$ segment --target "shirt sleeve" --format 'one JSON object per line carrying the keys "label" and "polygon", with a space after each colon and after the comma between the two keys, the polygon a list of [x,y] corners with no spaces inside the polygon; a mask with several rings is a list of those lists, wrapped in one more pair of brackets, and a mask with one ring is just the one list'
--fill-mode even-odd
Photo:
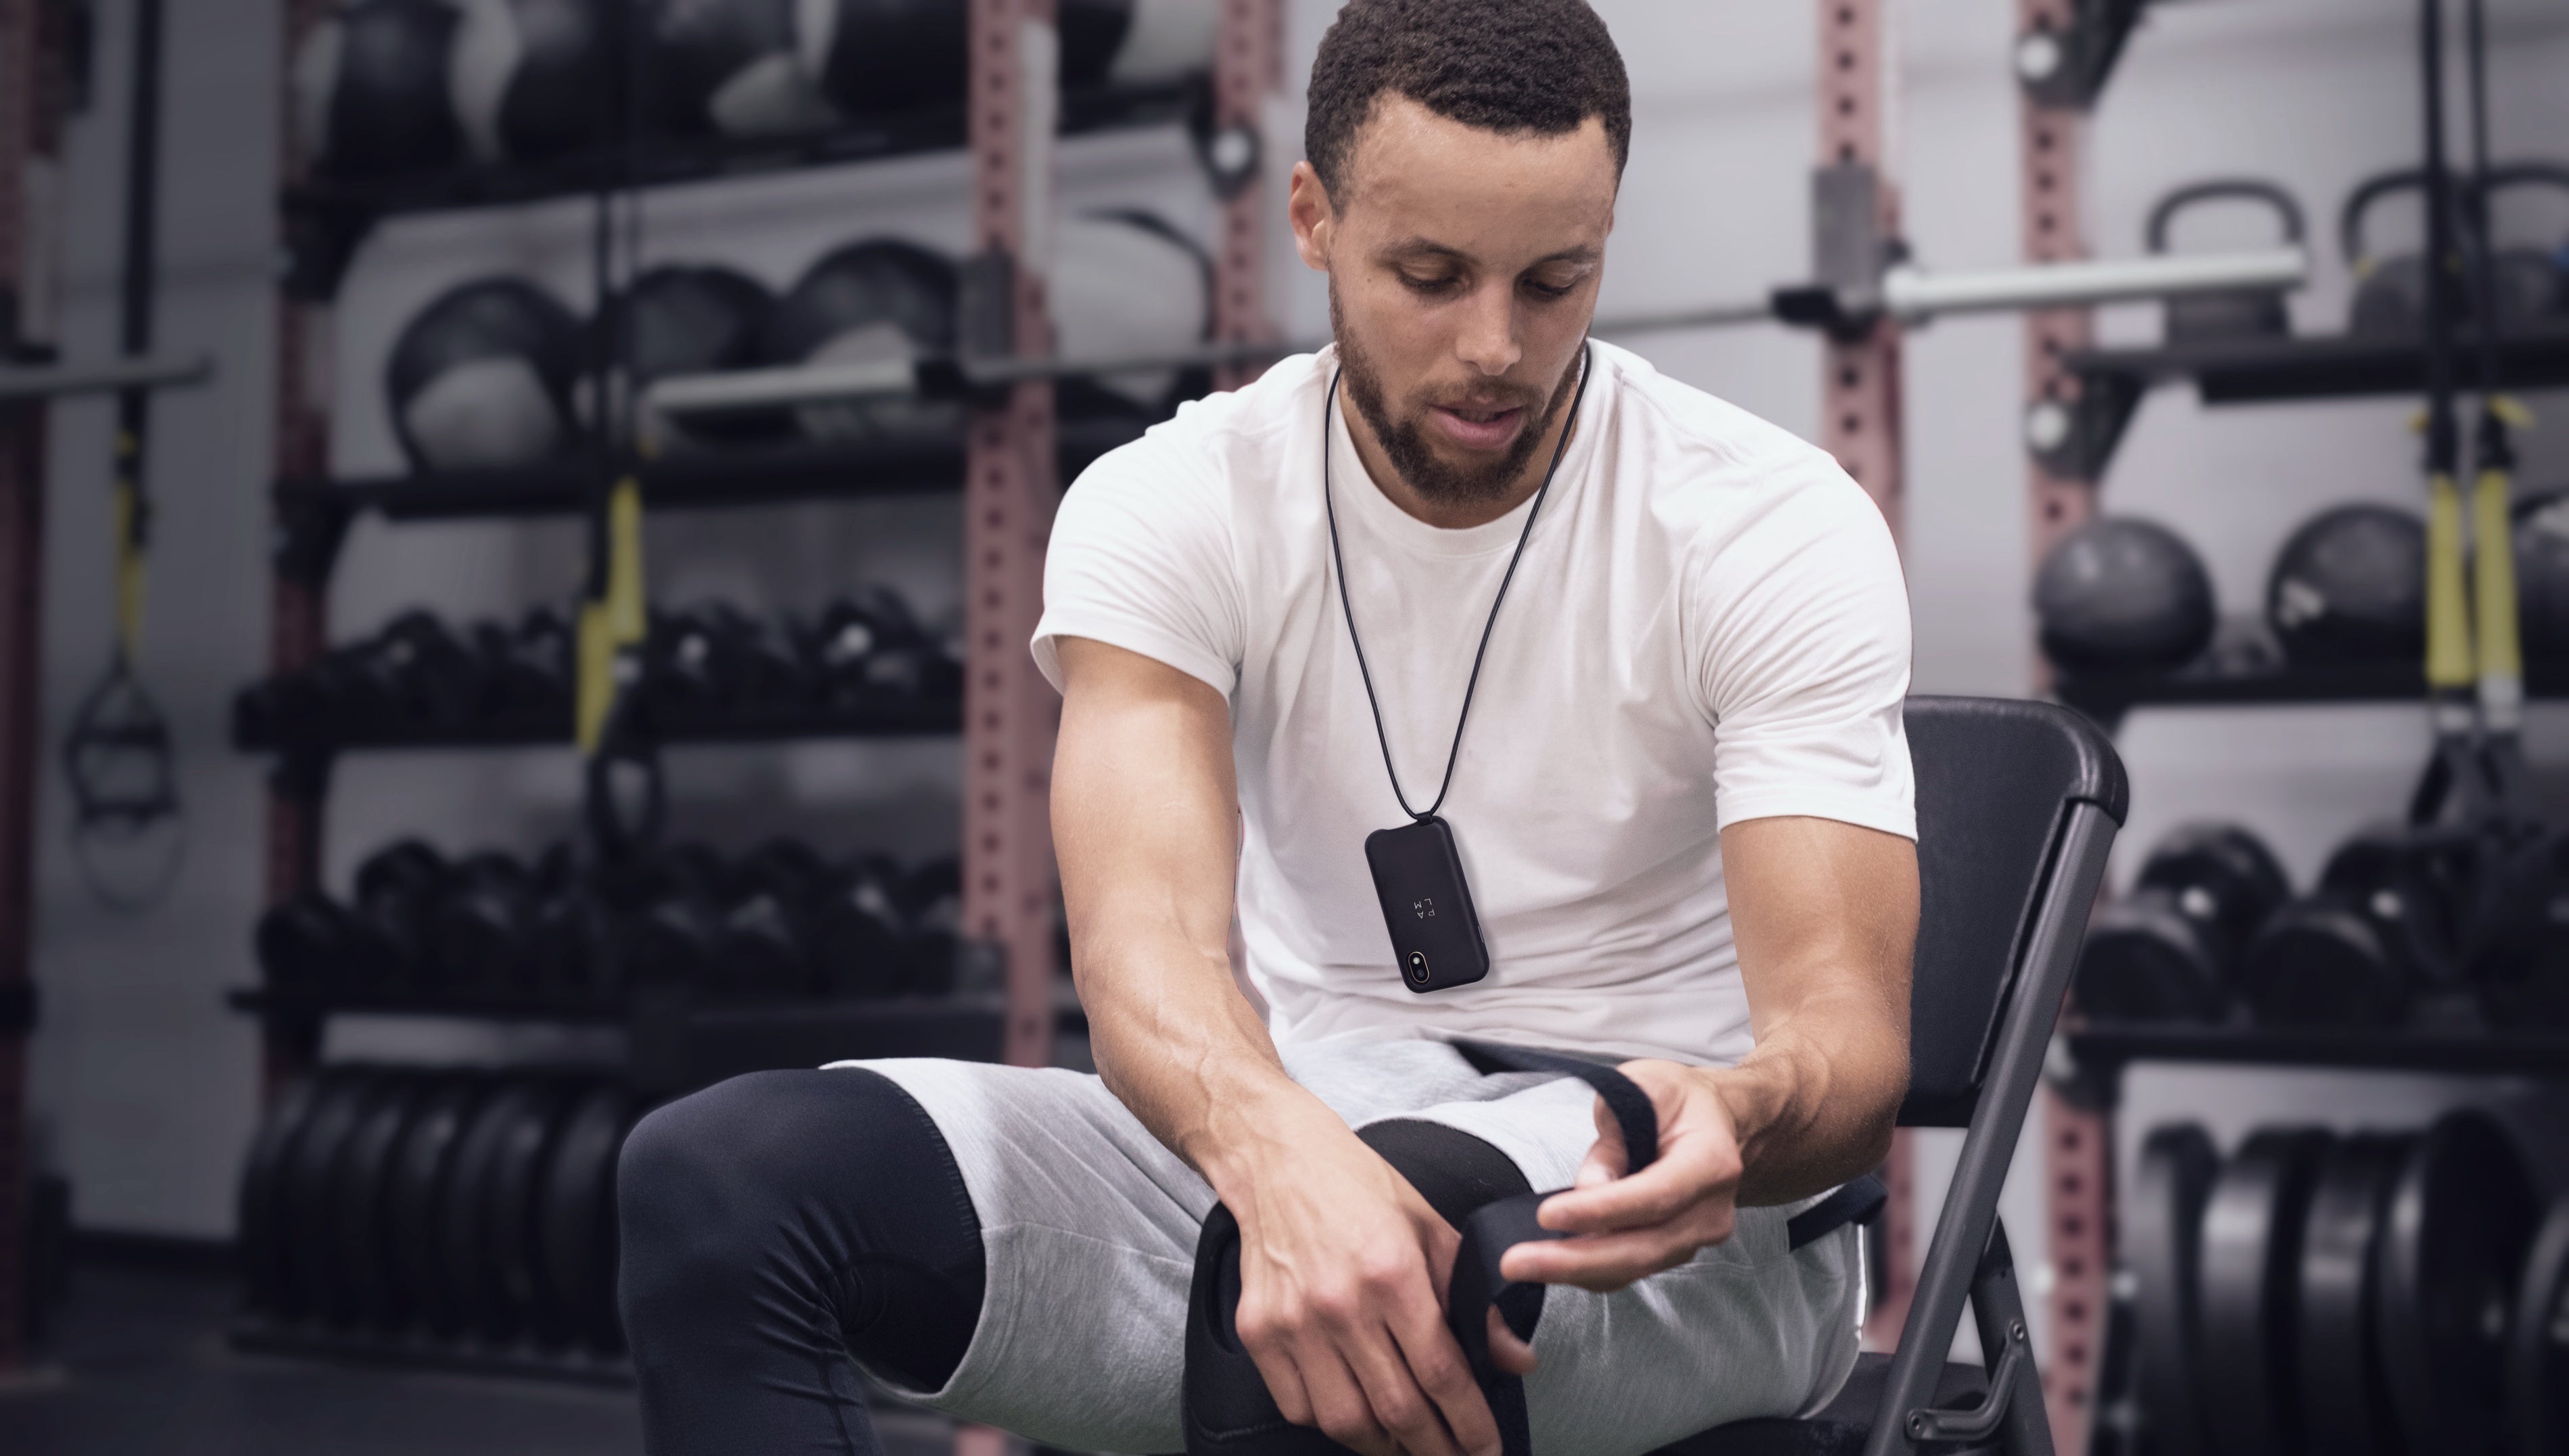
{"label": "shirt sleeve", "polygon": [[1764,478],[1749,486],[1748,520],[1701,553],[1688,572],[1700,705],[1713,723],[1716,800],[1720,825],[1790,815],[1826,818],[1916,839],[1914,783],[1902,712],[1911,677],[1911,626],[1905,579],[1887,524],[1871,500],[1826,455],[1805,446],[1757,465]]}
{"label": "shirt sleeve", "polygon": [[1058,691],[1062,684],[1056,642],[1065,635],[1097,640],[1155,659],[1208,683],[1229,699],[1237,685],[1243,653],[1243,614],[1223,482],[1163,434],[1163,430],[1097,460],[1065,496],[1050,534],[1044,572],[1044,610],[1031,643],[1037,665]]}

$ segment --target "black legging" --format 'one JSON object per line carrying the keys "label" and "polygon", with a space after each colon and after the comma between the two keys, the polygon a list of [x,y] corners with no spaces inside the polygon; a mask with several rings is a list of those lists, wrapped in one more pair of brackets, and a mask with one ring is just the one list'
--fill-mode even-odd
{"label": "black legging", "polygon": [[[851,1355],[923,1391],[943,1385],[962,1359],[978,1317],[985,1277],[978,1221],[947,1145],[923,1110],[896,1084],[872,1071],[796,1071],[750,1073],[668,1105],[645,1118],[629,1137],[619,1161],[620,1302],[642,1398],[645,1450],[653,1456],[816,1453],[875,1456],[879,1451]],[[1487,1142],[1436,1124],[1391,1120],[1360,1132],[1452,1224],[1487,1202],[1529,1190],[1516,1166]]]}

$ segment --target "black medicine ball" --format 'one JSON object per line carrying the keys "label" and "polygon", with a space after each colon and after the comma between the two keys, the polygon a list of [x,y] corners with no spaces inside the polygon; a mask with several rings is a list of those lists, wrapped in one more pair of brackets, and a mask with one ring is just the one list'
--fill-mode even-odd
{"label": "black medicine ball", "polygon": [[[1212,331],[1213,261],[1201,246],[1153,213],[1122,211],[1068,220],[1056,234],[1049,296],[1060,354],[1067,359],[1099,359],[1175,352],[1203,342]],[[1211,385],[1208,371],[1151,369],[1064,380],[1057,389],[1058,409],[1067,418],[1121,414],[1156,420],[1167,415],[1180,397],[1203,393]]]}
{"label": "black medicine ball", "polygon": [[2069,673],[2172,667],[2192,659],[2210,641],[2216,620],[2210,577],[2193,549],[2173,532],[2145,520],[2101,516],[2061,540],[2041,563],[2032,592],[2042,650],[2053,663]]}
{"label": "black medicine ball", "polygon": [[2554,661],[2569,659],[2569,490],[2533,494],[2517,504],[2512,531],[2524,651],[2529,657]]}
{"label": "black medicine ball", "polygon": [[519,279],[500,277],[465,283],[438,297],[405,327],[387,363],[386,388],[396,433],[415,467],[439,472],[534,465],[566,450],[577,436],[571,400],[581,363],[583,327],[570,311],[539,287]]}
{"label": "black medicine ball", "polygon": [[[898,239],[870,239],[844,246],[821,258],[779,301],[769,316],[761,353],[770,363],[861,363],[949,354],[954,348],[958,282],[954,265],[939,253]],[[800,408],[795,415],[807,437],[841,441],[949,428],[959,425],[960,410],[950,402],[891,398]]]}
{"label": "black medicine ball", "polygon": [[1220,8],[1216,0],[1059,0],[1057,15],[1062,54],[1061,79],[1064,86],[1141,85],[1171,81],[1211,70],[1219,30]]}
{"label": "black medicine ball", "polygon": [[[798,7],[797,0],[640,0],[644,114],[653,130],[668,135],[779,136],[820,129],[835,120],[797,50],[797,9],[814,10],[814,0]],[[959,26],[964,9],[956,0],[934,0],[929,8],[951,13]]]}
{"label": "black medicine ball", "polygon": [[[715,266],[665,265],[645,271],[615,303],[613,349],[620,366],[629,363],[636,386],[645,388],[659,378],[749,368],[760,362],[760,338],[774,299],[760,282],[731,269]],[[655,421],[655,429],[666,442],[715,441],[733,442],[773,437],[783,429],[782,417],[770,414],[692,418],[682,426],[670,421]]]}
{"label": "black medicine ball", "polygon": [[462,18],[449,74],[453,104],[475,158],[481,162],[542,160],[595,145],[609,134],[608,118],[601,116],[609,58],[603,0],[456,0]]}
{"label": "black medicine ball", "polygon": [[464,144],[450,100],[448,73],[458,22],[457,13],[441,0],[356,0],[313,28],[297,52],[293,80],[297,126],[305,148],[323,175],[344,180],[375,179],[429,171],[454,165]]}
{"label": "black medicine ball", "polygon": [[2266,612],[2288,656],[2298,663],[2337,663],[2416,659],[2424,647],[2424,526],[2414,514],[2380,505],[2356,504],[2332,508],[2302,525],[2279,550],[2269,577]]}
{"label": "black medicine ball", "polygon": [[803,70],[817,79],[823,96],[840,113],[851,116],[874,116],[962,104],[967,83],[967,7],[949,0],[806,0],[798,39]]}

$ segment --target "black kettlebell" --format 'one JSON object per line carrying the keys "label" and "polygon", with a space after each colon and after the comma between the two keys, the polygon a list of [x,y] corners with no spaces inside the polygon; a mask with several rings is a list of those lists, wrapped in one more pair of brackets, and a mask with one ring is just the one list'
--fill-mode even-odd
{"label": "black kettlebell", "polygon": [[534,991],[538,977],[533,930],[540,894],[536,876],[516,858],[496,851],[470,855],[451,871],[432,917],[433,956],[443,983],[452,989],[466,989],[497,998],[524,997]]}
{"label": "black kettlebell", "polygon": [[489,718],[524,724],[567,716],[571,698],[572,630],[566,615],[556,607],[543,604],[529,611],[518,623],[483,622],[474,631],[475,649],[488,684],[484,702]]}
{"label": "black kettlebell", "polygon": [[2529,186],[2544,186],[2569,192],[2569,165],[2526,163],[2496,167],[2470,184],[2472,224],[2489,238],[2491,288],[2495,301],[2494,314],[2501,331],[2545,325],[2569,318],[2569,237],[2550,248],[2526,244],[2499,246],[2489,203],[2499,192]]}
{"label": "black kettlebell", "polygon": [[2080,1010],[2104,1019],[2213,1022],[2224,1018],[2234,1001],[2241,954],[2269,915],[2290,897],[2290,885],[2279,863],[2263,843],[2245,829],[2224,823],[2183,826],[2162,840],[2145,863],[2133,894],[2102,908],[2091,921],[2073,992]]}
{"label": "black kettlebell", "polygon": [[[2163,337],[2167,344],[2283,338],[2292,334],[2286,291],[2277,287],[2172,297],[2164,305]],[[2166,254],[2173,222],[2179,213],[2205,202],[2236,199],[2263,202],[2278,216],[2284,243],[2297,246],[2305,240],[2305,218],[2298,200],[2280,184],[2259,179],[2229,178],[2199,182],[2174,188],[2154,205],[2144,229],[2149,253]]]}
{"label": "black kettlebell", "polygon": [[633,985],[679,989],[718,996],[725,990],[720,973],[726,914],[731,900],[729,871],[717,854],[704,845],[689,843],[671,847],[648,869],[635,897],[636,907],[624,935],[625,975]]}
{"label": "black kettlebell", "polygon": [[486,716],[491,681],[483,656],[435,615],[422,609],[400,613],[377,634],[375,649],[397,691],[399,720],[407,728],[449,729],[466,726]]}
{"label": "black kettlebell", "polygon": [[[2414,168],[2382,173],[2359,183],[2343,203],[2339,220],[2340,246],[2358,282],[2349,322],[2351,335],[2380,338],[2414,338],[2422,333],[2426,319],[2427,273],[2423,251],[2375,256],[2366,237],[2369,215],[2378,203],[2395,194],[2424,190],[2426,176]],[[2443,259],[2446,276],[2445,299],[2450,323],[2460,324],[2469,318],[2471,291],[2459,255]],[[2461,219],[2456,217],[2454,234],[2458,243]]]}

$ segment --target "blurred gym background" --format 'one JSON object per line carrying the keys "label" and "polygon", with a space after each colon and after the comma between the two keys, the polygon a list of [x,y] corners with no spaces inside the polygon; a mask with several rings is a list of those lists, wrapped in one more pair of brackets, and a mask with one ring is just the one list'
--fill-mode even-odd
{"label": "blurred gym background", "polygon": [[[12,368],[99,366],[129,353],[211,372],[149,393],[147,611],[122,611],[131,496],[115,488],[132,415],[113,393],[65,394],[44,404],[31,906],[25,917],[39,1010],[24,1043],[33,1337],[0,1380],[0,1450],[633,1449],[630,1393],[616,1384],[610,1247],[580,1212],[624,1126],[653,1097],[746,1066],[910,1049],[998,1056],[1006,981],[965,916],[963,399],[838,399],[712,415],[660,414],[644,402],[656,378],[808,365],[896,365],[966,348],[975,329],[976,166],[963,144],[964,0],[182,0],[165,4],[146,347],[131,348],[137,17],[147,0],[0,0],[0,101],[54,46],[59,144],[0,131],[20,253]],[[2128,1437],[2138,1398],[2112,1399],[2102,1188],[2165,1189],[2174,1158],[2142,1166],[2154,1127],[2198,1124],[2220,1150],[2263,1128],[2415,1129],[2456,1106],[2492,1109],[2544,1192],[2560,1184],[2562,1040],[2531,1053],[2455,1050],[2451,1036],[2569,1023],[2569,1003],[2438,981],[2377,901],[2415,889],[2398,847],[2347,855],[2364,830],[2404,816],[2434,734],[2418,700],[2426,497],[2412,361],[2361,388],[2274,385],[2254,404],[2206,403],[2185,360],[2134,366],[2119,437],[2069,475],[2119,524],[2070,539],[2030,503],[2027,426],[2040,355],[2017,313],[1941,317],[1906,329],[1901,522],[1922,692],[2054,692],[2114,726],[2135,785],[2116,871],[2119,1010],[2162,1026],[2340,1027],[2380,1053],[2154,1057],[2139,1042],[2099,1050],[2020,1148],[2007,1215],[2039,1345],[2081,1373],[2081,1443]],[[1900,237],[1933,270],[2012,268],[2030,258],[2029,115],[2068,127],[2074,227],[2099,257],[2150,251],[2150,217],[2171,191],[2207,179],[2254,179],[2298,212],[2306,285],[2201,321],[2215,344],[2345,336],[2413,350],[2424,243],[2418,187],[2388,183],[2363,214],[2356,255],[2341,244],[2341,208],[2419,157],[2415,0],[1869,0]],[[1329,0],[1059,0],[1059,135],[1040,209],[1066,356],[1180,355],[1226,331],[1221,284],[1246,287],[1265,334],[1290,341],[1325,333],[1325,297],[1290,252],[1282,189]],[[1829,5],[1598,0],[1631,69],[1637,106],[1601,318],[1715,306],[1811,273]],[[2492,156],[2524,170],[2487,196],[2533,342],[2507,356],[2534,426],[2515,430],[2518,564],[2533,698],[2523,718],[2527,810],[2569,821],[2569,17],[2553,0],[2486,0]],[[1624,339],[1660,368],[1817,440],[1830,438],[1829,344],[1780,324],[1659,330]],[[1181,360],[1057,388],[1060,478],[1251,361]],[[2257,1001],[2247,957],[2289,902],[2361,990]],[[2175,212],[2160,242],[2178,253],[2271,248],[2272,196],[2217,194]],[[588,873],[601,801],[628,836],[649,806],[592,775],[619,750],[657,798],[655,847],[604,886]],[[505,1236],[435,1204],[460,1159],[549,1213]],[[2113,37],[2093,94],[2066,101],[2039,86],[2034,32]],[[1231,11],[1272,24],[1272,82],[1217,106],[1217,50]],[[2093,347],[2134,357],[2186,340],[2153,300],[2097,306]],[[593,421],[645,440],[638,521],[620,518],[586,443]],[[420,1261],[354,1279],[317,1239],[378,1217]],[[2063,1194],[2051,1134],[2087,1127],[2114,1150],[2110,1176]],[[1921,1134],[1903,1152],[1903,1205],[1932,1209],[1954,1148]],[[384,1185],[342,1192],[301,1147],[378,1145]],[[622,696],[588,682],[614,647],[652,684]],[[1044,1055],[1084,1059],[1074,1001]],[[2238,825],[2263,845],[2183,840],[2180,827]],[[2380,1036],[2424,1027],[2433,1054],[2379,1052]],[[923,1449],[951,1438],[897,1412],[888,1430]],[[1258,219],[1246,265],[1226,252],[1236,213]],[[2468,166],[2460,86],[2452,99],[2455,166]]]}

